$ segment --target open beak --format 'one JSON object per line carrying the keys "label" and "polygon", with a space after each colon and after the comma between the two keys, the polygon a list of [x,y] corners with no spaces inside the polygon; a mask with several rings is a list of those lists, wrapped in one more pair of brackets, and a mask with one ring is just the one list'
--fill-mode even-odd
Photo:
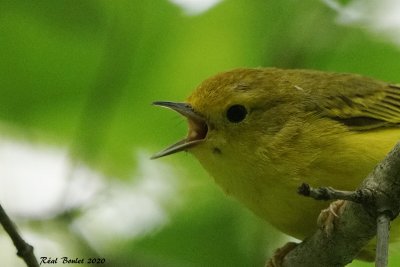
{"label": "open beak", "polygon": [[171,109],[183,115],[188,119],[189,129],[187,137],[180,141],[153,155],[150,159],[155,159],[182,151],[186,151],[187,149],[196,145],[204,141],[207,135],[208,130],[208,126],[203,117],[194,111],[190,104],[186,103],[173,102],[163,101],[157,101],[152,103],[154,105],[164,107]]}

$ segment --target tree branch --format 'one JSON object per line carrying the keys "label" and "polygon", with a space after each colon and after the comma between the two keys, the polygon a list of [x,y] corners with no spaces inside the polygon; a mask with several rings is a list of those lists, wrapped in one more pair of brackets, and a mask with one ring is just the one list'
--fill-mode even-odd
{"label": "tree branch", "polygon": [[382,267],[387,265],[388,246],[390,221],[399,215],[400,207],[400,141],[387,156],[375,168],[365,179],[356,191],[352,192],[346,191],[339,191],[329,187],[313,188],[304,183],[299,189],[299,193],[320,200],[342,199],[347,201],[340,216],[335,220],[333,232],[328,236],[323,229],[318,229],[313,235],[306,239],[286,255],[283,260],[282,267],[303,267],[311,266],[342,267],[351,262],[368,242],[377,234],[376,266]]}
{"label": "tree branch", "polygon": [[37,260],[34,255],[32,246],[24,241],[24,240],[19,234],[14,224],[8,216],[0,204],[0,222],[5,230],[12,240],[14,244],[17,249],[17,255],[23,259],[28,267],[39,267],[38,261]]}

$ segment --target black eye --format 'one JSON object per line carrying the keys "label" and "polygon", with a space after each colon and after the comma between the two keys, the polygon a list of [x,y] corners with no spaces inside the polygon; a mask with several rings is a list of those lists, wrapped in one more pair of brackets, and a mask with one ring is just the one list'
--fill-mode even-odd
{"label": "black eye", "polygon": [[245,107],[241,105],[234,105],[230,107],[229,107],[226,114],[227,117],[230,122],[236,123],[240,122],[244,120],[247,114],[247,111]]}

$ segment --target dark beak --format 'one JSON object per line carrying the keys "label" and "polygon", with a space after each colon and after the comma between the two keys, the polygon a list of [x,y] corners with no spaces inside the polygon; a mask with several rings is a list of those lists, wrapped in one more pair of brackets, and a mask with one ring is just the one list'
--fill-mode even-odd
{"label": "dark beak", "polygon": [[188,134],[186,138],[176,143],[157,153],[150,158],[155,159],[182,151],[185,151],[190,148],[204,141],[207,135],[208,129],[207,123],[203,117],[194,111],[190,104],[186,103],[173,102],[163,101],[157,101],[152,103],[154,105],[164,107],[171,109],[181,114],[187,118],[189,126]]}

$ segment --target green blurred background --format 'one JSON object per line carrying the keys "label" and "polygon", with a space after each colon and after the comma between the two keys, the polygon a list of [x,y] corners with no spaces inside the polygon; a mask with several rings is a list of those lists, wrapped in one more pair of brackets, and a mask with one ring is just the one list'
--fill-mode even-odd
{"label": "green blurred background", "polygon": [[[186,134],[186,124],[178,115],[150,106],[156,100],[184,100],[200,81],[216,73],[238,67],[272,66],[290,68],[302,68],[359,73],[392,82],[399,82],[400,56],[400,5],[395,0],[371,1],[227,0],[223,1],[165,0],[127,1],[76,0],[8,1],[0,1],[0,202],[15,220],[26,238],[34,246],[37,257],[106,258],[105,266],[190,266],[262,266],[274,250],[289,240],[222,193],[192,157],[184,153],[155,161],[148,160],[151,155]],[[7,236],[0,230],[0,253],[4,266],[24,266]],[[400,264],[400,257],[393,250],[389,266]],[[351,266],[373,266],[355,261]]]}

